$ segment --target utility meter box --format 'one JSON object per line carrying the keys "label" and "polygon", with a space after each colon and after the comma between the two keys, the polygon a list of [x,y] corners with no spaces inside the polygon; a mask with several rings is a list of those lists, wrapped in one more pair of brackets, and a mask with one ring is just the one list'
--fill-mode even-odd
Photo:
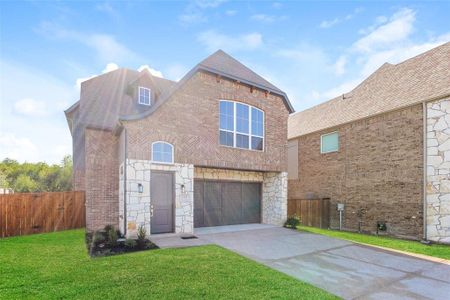
{"label": "utility meter box", "polygon": [[342,203],[338,203],[337,206],[337,210],[340,211],[344,211],[344,204]]}

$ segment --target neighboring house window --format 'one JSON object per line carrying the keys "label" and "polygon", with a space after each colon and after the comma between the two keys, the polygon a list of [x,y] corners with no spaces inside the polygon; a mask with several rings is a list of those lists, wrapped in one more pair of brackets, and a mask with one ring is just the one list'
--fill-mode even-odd
{"label": "neighboring house window", "polygon": [[264,142],[264,112],[258,108],[234,101],[220,100],[220,109],[219,140],[221,145],[222,145],[244,149],[263,150]]}
{"label": "neighboring house window", "polygon": [[153,162],[164,163],[174,163],[173,146],[167,142],[163,142],[159,141],[160,142],[154,142],[152,145],[152,160]]}
{"label": "neighboring house window", "polygon": [[147,105],[151,105],[151,90],[147,88],[143,87],[139,87],[139,96],[138,98],[139,104]]}
{"label": "neighboring house window", "polygon": [[332,132],[334,133],[325,134],[321,136],[321,153],[325,153],[334,152],[338,151],[339,147],[339,137],[338,132]]}

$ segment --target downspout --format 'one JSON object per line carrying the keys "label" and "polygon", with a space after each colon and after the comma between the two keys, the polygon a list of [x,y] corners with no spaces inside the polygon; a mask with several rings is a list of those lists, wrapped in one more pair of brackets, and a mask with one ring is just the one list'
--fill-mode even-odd
{"label": "downspout", "polygon": [[423,101],[423,157],[423,240],[427,242],[427,103]]}
{"label": "downspout", "polygon": [[128,129],[124,128],[124,154],[124,188],[123,186],[124,194],[124,219],[123,217],[124,223],[124,236],[126,236],[127,232],[127,204],[126,206],[127,200],[127,188],[126,190],[127,184],[127,141],[128,143],[127,136],[127,130]]}

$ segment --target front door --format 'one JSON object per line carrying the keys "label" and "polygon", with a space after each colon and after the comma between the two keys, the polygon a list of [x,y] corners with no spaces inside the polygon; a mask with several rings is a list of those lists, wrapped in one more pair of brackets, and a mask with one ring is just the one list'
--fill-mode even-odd
{"label": "front door", "polygon": [[171,172],[155,171],[151,171],[151,186],[150,190],[151,198],[151,234],[174,232],[174,182],[174,174]]}

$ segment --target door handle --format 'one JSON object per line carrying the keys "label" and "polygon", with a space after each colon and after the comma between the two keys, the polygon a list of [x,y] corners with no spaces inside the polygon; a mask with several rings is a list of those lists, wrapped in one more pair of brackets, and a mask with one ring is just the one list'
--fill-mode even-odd
{"label": "door handle", "polygon": [[150,217],[153,217],[154,209],[153,205],[151,205],[150,208]]}

